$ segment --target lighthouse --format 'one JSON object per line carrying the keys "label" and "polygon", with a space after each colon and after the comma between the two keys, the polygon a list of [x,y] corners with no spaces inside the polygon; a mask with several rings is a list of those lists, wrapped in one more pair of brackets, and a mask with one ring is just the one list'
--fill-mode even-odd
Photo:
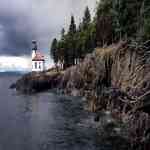
{"label": "lighthouse", "polygon": [[32,71],[35,72],[41,72],[45,70],[45,62],[44,55],[38,50],[37,43],[36,41],[32,41]]}
{"label": "lighthouse", "polygon": [[37,42],[36,41],[32,41],[32,59],[36,56],[37,48]]}

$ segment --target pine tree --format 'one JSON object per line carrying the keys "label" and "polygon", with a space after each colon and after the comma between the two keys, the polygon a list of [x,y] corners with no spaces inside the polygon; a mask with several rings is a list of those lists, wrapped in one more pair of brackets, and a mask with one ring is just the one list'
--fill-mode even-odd
{"label": "pine tree", "polygon": [[70,66],[75,64],[75,60],[76,50],[76,41],[75,43],[76,40],[75,39],[76,35],[75,37],[76,31],[77,33],[76,26],[74,16],[71,16],[71,20],[69,28],[68,37],[67,35],[67,40],[68,54],[68,65]]}
{"label": "pine tree", "polygon": [[[53,57],[55,63],[59,62],[64,69],[65,69],[80,62],[79,61],[84,58],[86,54],[93,51],[95,47],[96,32],[95,19],[92,23],[91,18],[90,12],[88,8],[88,6],[85,10],[84,16],[77,29],[75,21],[73,14],[71,17],[71,19],[68,32],[65,32],[65,31],[64,27],[61,31],[61,36],[59,41],[57,43],[54,39],[52,43],[51,54]],[[58,46],[55,46],[56,45]]]}
{"label": "pine tree", "polygon": [[74,16],[72,14],[71,18],[71,22],[69,28],[69,34],[71,34],[71,35],[76,33],[76,26]]}
{"label": "pine tree", "polygon": [[113,0],[101,0],[98,6],[96,16],[97,17],[96,20],[96,26],[97,34],[96,32],[97,44],[99,46],[104,46],[105,44],[109,44],[108,45],[112,43],[114,34],[113,21],[112,10],[113,12]]}
{"label": "pine tree", "polygon": [[61,39],[63,40],[65,36],[65,30],[66,29],[62,28],[61,33]]}
{"label": "pine tree", "polygon": [[83,29],[87,29],[91,21],[91,16],[90,11],[88,7],[87,6],[84,13],[83,22]]}
{"label": "pine tree", "polygon": [[57,38],[53,39],[50,51],[51,57],[52,57],[55,64],[56,66],[58,62],[58,57],[57,44],[57,39],[55,39]]}
{"label": "pine tree", "polygon": [[143,15],[140,16],[142,17],[143,16],[144,30],[144,40],[150,39],[150,1],[148,0],[144,0],[144,8]]}

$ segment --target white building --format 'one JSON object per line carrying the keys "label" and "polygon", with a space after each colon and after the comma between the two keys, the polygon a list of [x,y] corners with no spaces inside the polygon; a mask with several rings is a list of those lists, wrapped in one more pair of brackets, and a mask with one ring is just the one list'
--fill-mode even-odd
{"label": "white building", "polygon": [[45,60],[43,55],[38,51],[37,50],[36,42],[34,40],[33,45],[34,43],[34,48],[32,50],[32,71],[36,72],[40,72],[45,70]]}

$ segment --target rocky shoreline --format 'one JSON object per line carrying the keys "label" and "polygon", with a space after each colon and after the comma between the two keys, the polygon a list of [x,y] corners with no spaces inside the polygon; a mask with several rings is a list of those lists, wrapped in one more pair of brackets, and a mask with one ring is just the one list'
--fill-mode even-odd
{"label": "rocky shoreline", "polygon": [[15,89],[20,92],[24,94],[31,94],[44,91],[49,89],[53,89],[58,87],[60,82],[61,82],[61,79],[63,74],[62,72],[58,72],[50,70],[51,71],[47,70],[49,71],[41,72],[32,72],[24,75],[15,83],[10,86],[10,88]]}
{"label": "rocky shoreline", "polygon": [[[149,101],[150,93],[150,48],[148,42],[141,46],[132,45],[127,42],[122,41],[117,44],[114,44],[108,47],[102,48],[97,48],[94,53],[87,55],[83,62],[75,66],[69,68],[63,72],[49,71],[41,73],[30,73],[24,76],[19,80],[16,83],[13,87],[20,91],[24,93],[30,93],[42,91],[48,89],[57,88],[62,89],[65,94],[69,94],[75,96],[85,96],[88,104],[88,109],[96,114],[95,121],[100,122],[102,121],[101,116],[101,112],[109,112],[111,120],[98,128],[106,131],[106,127],[110,127],[109,137],[111,135],[112,139],[117,136],[122,138],[129,143],[130,149],[139,150],[145,150],[150,149],[150,99]],[[109,138],[105,136],[104,138]]]}

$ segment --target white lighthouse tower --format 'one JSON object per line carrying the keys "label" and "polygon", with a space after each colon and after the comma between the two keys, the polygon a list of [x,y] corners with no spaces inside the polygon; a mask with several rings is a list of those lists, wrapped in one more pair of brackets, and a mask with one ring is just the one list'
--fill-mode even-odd
{"label": "white lighthouse tower", "polygon": [[37,43],[36,41],[32,41],[32,47],[33,45],[32,50],[32,71],[35,72],[40,72],[45,70],[45,63],[44,54],[43,56],[39,50],[38,52]]}

